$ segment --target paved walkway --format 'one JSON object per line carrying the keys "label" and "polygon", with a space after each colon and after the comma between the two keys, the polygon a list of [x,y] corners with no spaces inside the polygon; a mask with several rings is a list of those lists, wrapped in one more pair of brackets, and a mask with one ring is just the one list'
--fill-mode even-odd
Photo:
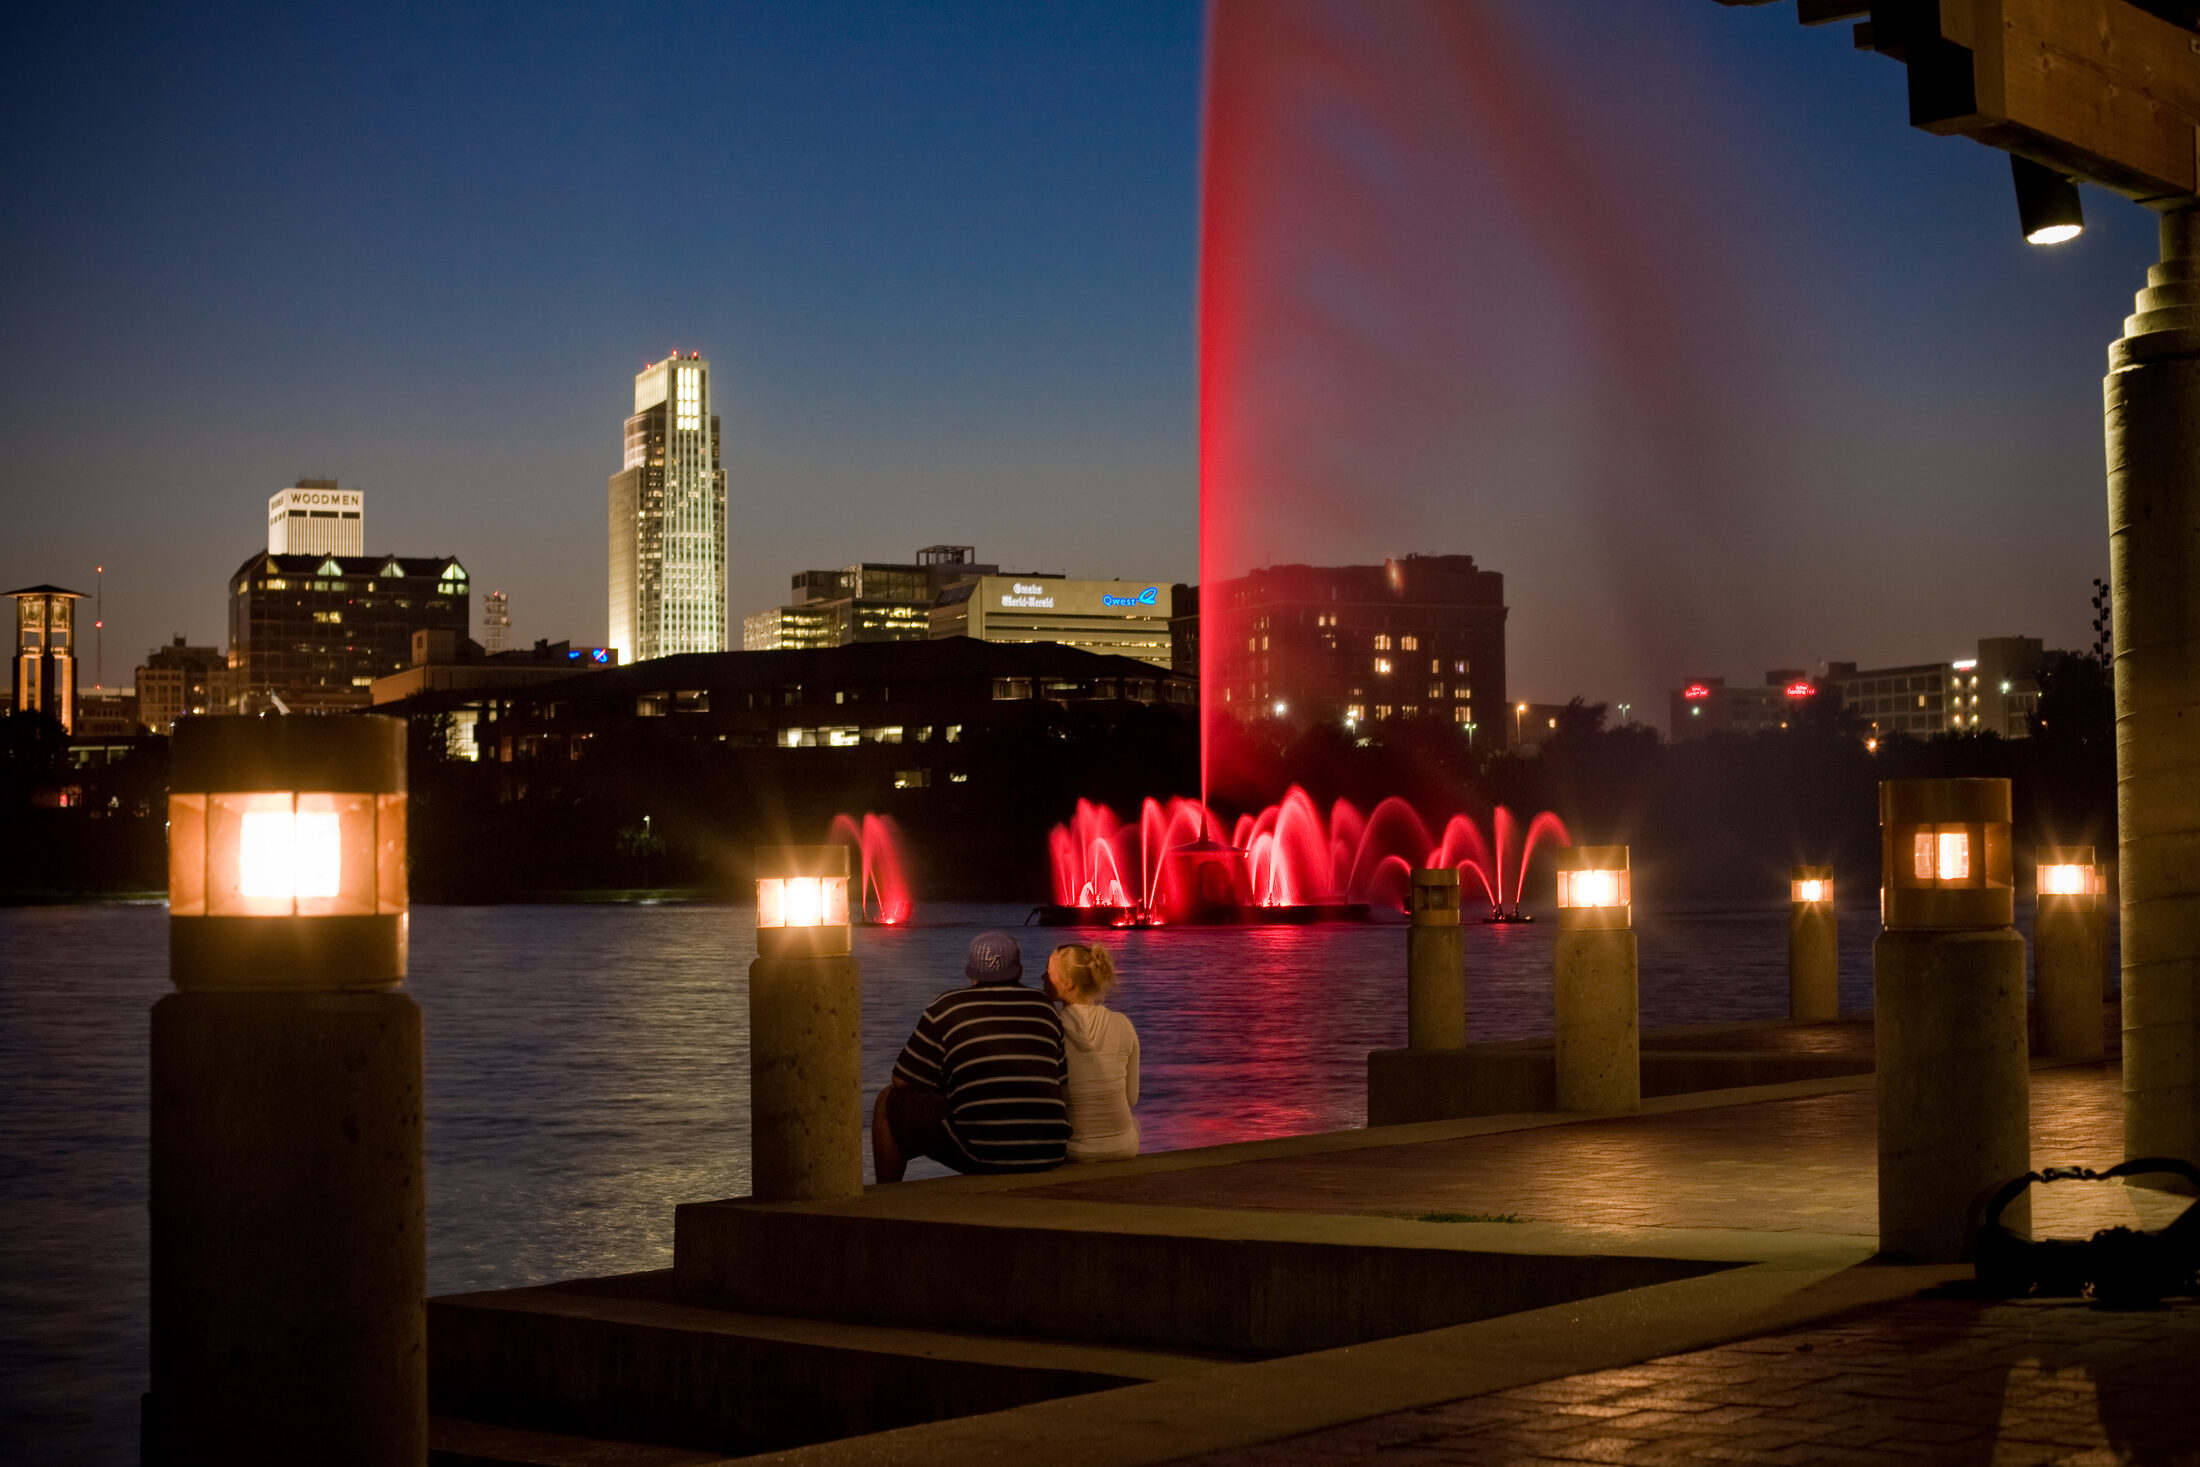
{"label": "paved walkway", "polygon": [[[1877,1234],[1875,1096],[1869,1088],[1802,1099],[1503,1132],[1436,1141],[1069,1182],[1024,1190],[1021,1195],[1154,1205],[1336,1213],[1497,1215],[1575,1225],[1694,1228],[1871,1235]],[[2106,1165],[2122,1157],[2120,1071],[2113,1063],[2037,1070],[2031,1078],[2034,1162]],[[2034,1213],[2040,1228],[2076,1227],[2122,1200],[2122,1189],[2065,1188],[2040,1193]],[[2132,1220],[2121,1210],[2103,1221]]]}
{"label": "paved walkway", "polygon": [[1204,1467],[1281,1467],[1365,1463],[1389,1467],[1476,1467],[1480,1464],[1627,1463],[1876,1464],[1923,1461],[1999,1467],[2108,1463],[2200,1463],[2200,1303],[2179,1301],[2161,1310],[2117,1314],[2062,1300],[1991,1305],[1957,1300],[1920,1300],[1717,1348],[1490,1394],[1247,1448],[1187,1459]]}

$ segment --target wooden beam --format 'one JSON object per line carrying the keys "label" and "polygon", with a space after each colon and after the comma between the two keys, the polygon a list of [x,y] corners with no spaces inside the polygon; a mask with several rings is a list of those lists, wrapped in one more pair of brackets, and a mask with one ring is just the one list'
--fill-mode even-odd
{"label": "wooden beam", "polygon": [[2146,203],[2186,197],[2200,190],[2200,37],[2122,0],[1939,0],[1939,44],[1916,44],[1910,55],[1913,122],[1933,133],[1965,136],[2025,156]]}

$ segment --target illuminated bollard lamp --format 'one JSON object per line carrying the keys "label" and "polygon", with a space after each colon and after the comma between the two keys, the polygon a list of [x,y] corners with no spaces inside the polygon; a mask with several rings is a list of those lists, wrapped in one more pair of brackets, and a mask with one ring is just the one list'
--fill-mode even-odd
{"label": "illuminated bollard lamp", "polygon": [[1458,869],[1436,868],[1412,870],[1409,883],[1408,970],[1407,976],[1408,1048],[1415,1050],[1461,1050],[1466,1046],[1464,930],[1460,921],[1461,881]]}
{"label": "illuminated bollard lamp", "polygon": [[852,952],[847,847],[843,845],[758,849],[757,957],[750,967],[749,998],[751,1074],[752,1194],[760,1202],[816,1201],[859,1195],[863,1188],[860,1050],[860,970]]}
{"label": "illuminated bollard lamp", "polygon": [[[1888,1257],[1951,1263],[1967,1256],[1982,1197],[2029,1167],[2028,1059],[2024,941],[2014,928],[2010,783],[2002,779],[1889,780],[1880,786],[1883,926],[1874,946],[1874,972],[1880,1246]],[[2013,1227],[2028,1227],[2028,1218],[2010,1217]]]}
{"label": "illuminated bollard lamp", "polygon": [[2105,998],[2105,902],[2093,846],[2039,847],[2034,932],[2034,982],[2035,1044],[2042,1055],[2075,1060],[2098,1060],[2104,1056],[2103,1009]]}
{"label": "illuminated bollard lamp", "polygon": [[1791,876],[1791,906],[1788,925],[1790,1018],[1799,1021],[1829,1021],[1838,1018],[1838,937],[1832,866],[1795,866]]}
{"label": "illuminated bollard lamp", "polygon": [[169,803],[171,993],[153,1005],[151,1068],[151,1389],[144,1406],[146,1462],[420,1464],[427,1448],[421,1017],[400,987],[406,971],[405,726],[375,716],[183,719],[174,736]]}
{"label": "illuminated bollard lamp", "polygon": [[1577,846],[1561,850],[1557,857],[1558,934],[1556,939],[1554,1006],[1556,1104],[1560,1110],[1599,1113],[1633,1112],[1641,1108],[1637,942],[1631,927],[1631,881],[1627,846]]}

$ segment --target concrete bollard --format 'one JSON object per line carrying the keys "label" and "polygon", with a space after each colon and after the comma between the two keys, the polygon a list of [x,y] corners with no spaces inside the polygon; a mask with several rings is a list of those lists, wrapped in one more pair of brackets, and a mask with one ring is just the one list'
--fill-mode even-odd
{"label": "concrete bollard", "polygon": [[852,953],[846,846],[762,848],[758,852],[758,951],[749,973],[752,1195],[761,1202],[818,1201],[858,1195],[863,1191],[860,1047],[860,968]]}
{"label": "concrete bollard", "polygon": [[406,949],[404,725],[386,718],[187,718],[175,733],[170,802],[170,993],[153,1006],[151,1061],[151,1388],[145,1403],[143,1456],[150,1463],[423,1464],[427,1448],[421,1016],[400,985]]}
{"label": "concrete bollard", "polygon": [[2200,289],[2200,209],[2189,205],[2161,215],[2161,263],[2151,268],[2121,339],[2112,346],[2104,391],[2109,506],[2120,853],[2124,1126],[2126,1156],[2169,1155],[2200,1163],[2200,914],[2200,869],[2191,856],[2200,838],[2200,615]]}
{"label": "concrete bollard", "polygon": [[1791,908],[1789,922],[1789,972],[1790,1018],[1799,1021],[1831,1021],[1839,1017],[1837,916],[1834,903],[1833,872],[1831,866],[1795,866],[1791,878]]}
{"label": "concrete bollard", "polygon": [[1556,1103],[1560,1110],[1623,1114],[1641,1109],[1637,943],[1631,928],[1631,885],[1627,847],[1572,847],[1558,853],[1558,921],[1554,976]]}
{"label": "concrete bollard", "polygon": [[2033,950],[2034,976],[2035,1050],[2044,1056],[2081,1061],[2099,1060],[2104,1057],[2103,1013],[2105,998],[2105,915],[2093,846],[2040,848]]}
{"label": "concrete bollard", "polygon": [[[2023,938],[2014,930],[2010,842],[2010,785],[2006,779],[1892,780],[1881,784],[1883,932],[1873,946],[1880,1251],[1897,1259],[1950,1262],[1967,1257],[1983,1196],[2029,1167],[2029,1097]],[[2021,1198],[2004,1216],[2020,1230],[2029,1225]]]}
{"label": "concrete bollard", "polygon": [[1415,1050],[1462,1050],[1466,1045],[1464,929],[1461,925],[1461,883],[1458,869],[1415,869],[1410,877],[1407,973],[1408,1048]]}

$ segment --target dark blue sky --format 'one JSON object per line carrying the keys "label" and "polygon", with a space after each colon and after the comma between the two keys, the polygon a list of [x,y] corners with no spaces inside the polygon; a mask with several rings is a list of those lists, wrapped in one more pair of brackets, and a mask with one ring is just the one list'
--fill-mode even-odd
{"label": "dark blue sky", "polygon": [[[636,368],[675,347],[712,357],[732,487],[734,612],[776,604],[790,572],[958,541],[1018,567],[1174,580],[1194,571],[1193,316],[1202,11],[1195,3],[932,4],[11,7],[0,26],[0,487],[0,581],[88,584],[107,563],[110,685],[169,634],[225,641],[225,578],[261,540],[264,497],[303,474],[365,487],[371,552],[458,553],[483,586],[510,590],[520,637],[603,635],[604,497]],[[2001,155],[1906,127],[1901,66],[1851,50],[1845,26],[1803,31],[1788,5],[1736,11],[1703,0],[1497,4],[1592,152],[1622,172],[1610,227],[1692,267],[1709,342],[1672,363],[1728,414],[1717,490],[1640,550],[1695,584],[1703,604],[1670,636],[1586,547],[1601,506],[1630,487],[1584,470],[1577,448],[1606,430],[1582,293],[1515,228],[1501,188],[1459,243],[1459,290],[1478,304],[1477,399],[1453,426],[1454,472],[1349,529],[1309,528],[1306,559],[1461,550],[1508,574],[1516,695],[1650,700],[1680,677],[1841,658],[1883,663],[1963,655],[1981,634],[2086,641],[2088,580],[2106,567],[2099,410],[2104,353],[2152,254],[2152,216],[2089,190],[2089,233],[2057,252],[2022,244]]]}

